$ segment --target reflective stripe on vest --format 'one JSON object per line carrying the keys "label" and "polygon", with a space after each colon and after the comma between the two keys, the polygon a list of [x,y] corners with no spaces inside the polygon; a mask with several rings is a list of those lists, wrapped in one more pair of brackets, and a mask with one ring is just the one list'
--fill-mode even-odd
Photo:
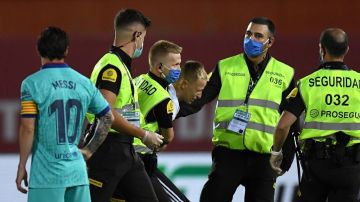
{"label": "reflective stripe on vest", "polygon": [[[275,131],[275,127],[269,126],[265,126],[267,125],[252,122],[248,122],[247,127],[247,128],[252,129],[253,129],[267,133],[273,134]],[[215,128],[218,129],[226,129],[228,126],[230,122],[225,122],[226,121],[222,122],[215,122]]]}
{"label": "reflective stripe on vest", "polygon": [[340,130],[338,131],[345,130],[360,130],[360,123],[334,123],[316,122],[309,122],[305,123],[303,128],[310,129],[327,130]]}
{"label": "reflective stripe on vest", "polygon": [[[279,106],[280,105],[276,103],[271,101],[258,99],[250,98],[248,101],[248,105],[259,106],[267,108],[269,108],[273,109],[278,110]],[[219,100],[218,103],[218,107],[237,107],[243,105],[245,100]]]}
{"label": "reflective stripe on vest", "polygon": [[[282,98],[282,94],[288,87],[293,77],[294,71],[291,67],[272,58],[269,61],[257,83],[250,95],[248,102],[246,106],[244,104],[250,80],[250,74],[243,53],[220,61],[218,66],[221,82],[221,89],[219,93],[218,100],[216,107],[214,122],[215,126],[214,131],[214,135],[212,140],[215,145],[221,145],[231,149],[242,150],[246,149],[261,153],[269,153],[273,142],[273,134],[280,115],[278,111]],[[237,134],[226,129],[234,114],[237,109],[250,112],[250,119],[246,129],[244,135]]]}
{"label": "reflective stripe on vest", "polygon": [[127,104],[122,107],[123,108],[117,109],[116,110],[117,112],[122,113],[123,111],[127,111],[132,110],[135,108],[135,109],[139,109],[139,104],[138,102],[134,102],[136,103]]}
{"label": "reflective stripe on vest", "polygon": [[153,150],[149,149],[147,146],[142,143],[140,139],[136,138],[134,138],[133,146],[135,151],[135,152],[143,154],[149,154],[153,153]]}
{"label": "reflective stripe on vest", "polygon": [[321,69],[301,79],[298,84],[300,93],[305,105],[305,123],[300,135],[299,139],[306,139],[311,138],[315,139],[328,137],[340,131],[352,137],[348,145],[349,146],[360,142],[360,110],[359,106],[360,100],[360,74],[352,70],[325,69]]}

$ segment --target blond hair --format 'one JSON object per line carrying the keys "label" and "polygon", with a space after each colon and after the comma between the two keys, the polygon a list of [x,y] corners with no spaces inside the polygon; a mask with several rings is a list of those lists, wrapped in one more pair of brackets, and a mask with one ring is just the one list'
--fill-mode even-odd
{"label": "blond hair", "polygon": [[158,59],[165,56],[170,53],[179,54],[182,52],[182,47],[181,47],[178,45],[169,41],[164,40],[160,40],[160,41],[155,42],[151,47],[149,51],[149,63],[150,67],[152,67],[156,65]]}
{"label": "blond hair", "polygon": [[199,80],[208,80],[208,77],[203,64],[197,61],[191,60],[187,60],[182,67],[181,72],[181,78],[190,82],[193,82]]}

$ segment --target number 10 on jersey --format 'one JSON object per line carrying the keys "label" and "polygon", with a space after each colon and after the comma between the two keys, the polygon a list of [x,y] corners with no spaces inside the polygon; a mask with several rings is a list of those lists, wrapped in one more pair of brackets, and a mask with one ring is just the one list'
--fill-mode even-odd
{"label": "number 10 on jersey", "polygon": [[49,107],[49,118],[55,115],[56,121],[57,144],[64,144],[68,143],[70,144],[74,144],[79,128],[80,120],[80,116],[82,112],[82,106],[80,101],[76,99],[70,99],[66,101],[60,99],[54,101]]}

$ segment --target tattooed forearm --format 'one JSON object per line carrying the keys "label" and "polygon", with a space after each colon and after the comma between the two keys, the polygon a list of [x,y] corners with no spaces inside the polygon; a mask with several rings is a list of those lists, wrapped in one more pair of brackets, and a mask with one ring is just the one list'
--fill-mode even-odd
{"label": "tattooed forearm", "polygon": [[94,153],[104,141],[108,133],[108,131],[112,124],[113,119],[114,119],[112,114],[110,110],[108,113],[100,118],[99,119],[97,124],[95,130],[94,134],[90,141],[86,145],[83,149],[90,153],[90,155]]}

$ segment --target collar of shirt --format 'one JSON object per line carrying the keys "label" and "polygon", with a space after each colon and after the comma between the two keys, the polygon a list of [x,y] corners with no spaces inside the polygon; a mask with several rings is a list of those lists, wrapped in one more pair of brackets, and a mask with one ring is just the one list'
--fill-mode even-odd
{"label": "collar of shirt", "polygon": [[148,72],[149,76],[157,82],[165,89],[167,89],[167,88],[169,85],[169,83],[165,80],[161,78],[156,76],[156,75],[151,72]]}
{"label": "collar of shirt", "polygon": [[131,68],[132,58],[120,48],[115,46],[112,46],[110,50],[112,52],[119,56],[124,63],[131,72]]}
{"label": "collar of shirt", "polygon": [[320,69],[326,69],[341,70],[349,70],[349,68],[344,64],[346,63],[334,61],[332,62],[326,62],[320,65],[319,68]]}
{"label": "collar of shirt", "polygon": [[42,66],[41,69],[54,68],[69,68],[69,66],[65,63],[60,62],[58,63],[47,63]]}
{"label": "collar of shirt", "polygon": [[260,76],[268,63],[271,57],[269,53],[267,53],[263,61],[257,65],[257,71],[255,70],[255,66],[253,62],[249,59],[247,55],[244,52],[244,57],[249,70],[251,76],[253,80],[257,80],[256,79],[260,73]]}

